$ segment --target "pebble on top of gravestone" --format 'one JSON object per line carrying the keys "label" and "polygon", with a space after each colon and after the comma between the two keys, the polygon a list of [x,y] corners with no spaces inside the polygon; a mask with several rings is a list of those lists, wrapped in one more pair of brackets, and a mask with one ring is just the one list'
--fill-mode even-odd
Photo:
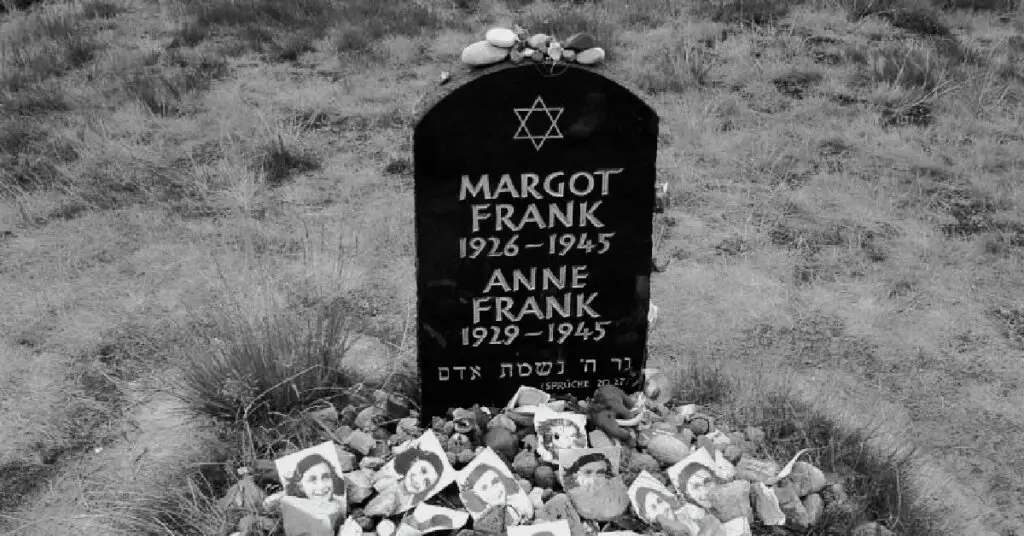
{"label": "pebble on top of gravestone", "polygon": [[501,406],[525,384],[558,396],[588,397],[600,385],[615,385],[631,392],[641,389],[648,328],[658,116],[634,91],[596,70],[605,53],[590,34],[581,33],[562,39],[517,28],[490,28],[483,39],[466,47],[461,57],[467,69],[422,102],[414,135],[415,201],[418,304],[417,332],[423,418],[444,414],[451,407]]}

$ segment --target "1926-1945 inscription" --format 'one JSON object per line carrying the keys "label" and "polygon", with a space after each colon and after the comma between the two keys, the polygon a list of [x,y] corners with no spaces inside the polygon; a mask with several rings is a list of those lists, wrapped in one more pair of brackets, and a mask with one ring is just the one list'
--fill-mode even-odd
{"label": "1926-1945 inscription", "polygon": [[608,78],[580,66],[546,67],[524,65],[499,68],[473,78],[435,104],[420,120],[414,136],[418,311],[418,352],[424,415],[442,415],[449,407],[505,404],[520,385],[533,385],[551,393],[589,396],[597,386],[609,383],[626,388],[638,388],[645,355],[652,241],[651,235],[658,119],[654,111],[633,94]]}

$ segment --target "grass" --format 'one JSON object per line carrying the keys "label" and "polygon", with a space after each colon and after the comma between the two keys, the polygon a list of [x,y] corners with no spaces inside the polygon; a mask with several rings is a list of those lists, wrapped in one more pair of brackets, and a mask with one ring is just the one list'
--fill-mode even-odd
{"label": "grass", "polygon": [[[658,222],[658,258],[670,263],[651,279],[661,318],[651,340],[652,365],[678,371],[685,399],[706,405],[730,426],[759,425],[770,435],[764,455],[783,460],[809,445],[808,460],[846,477],[854,510],[830,512],[820,534],[871,517],[905,534],[985,532],[956,522],[979,518],[1007,535],[1024,521],[1019,401],[1024,388],[1021,285],[1024,88],[1021,6],[1006,2],[742,2],[366,1],[174,0],[159,4],[129,1],[55,2],[0,15],[0,247],[3,251],[0,359],[0,436],[0,472],[9,486],[0,496],[7,522],[27,534],[223,534],[238,521],[213,500],[235,479],[232,468],[329,438],[305,410],[329,399],[338,408],[382,388],[415,396],[412,116],[420,98],[487,27],[514,24],[563,37],[587,30],[609,51],[605,70],[640,91],[660,115],[658,178],[669,183],[670,207]],[[197,414],[216,423],[221,436],[206,438]]]}

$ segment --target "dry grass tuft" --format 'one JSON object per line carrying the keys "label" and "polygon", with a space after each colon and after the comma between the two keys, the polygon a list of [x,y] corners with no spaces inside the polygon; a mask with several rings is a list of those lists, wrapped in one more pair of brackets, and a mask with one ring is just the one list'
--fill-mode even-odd
{"label": "dry grass tuft", "polygon": [[948,37],[952,35],[951,30],[942,21],[938,10],[929,3],[923,0],[841,0],[851,20],[859,20],[869,16],[876,16],[888,21],[893,26],[921,36],[942,37]]}
{"label": "dry grass tuft", "polygon": [[714,53],[703,45],[694,43],[674,31],[662,30],[650,38],[633,53],[635,59],[631,59],[628,64],[628,75],[639,88],[650,93],[682,93],[688,90],[697,89],[708,85],[710,74],[714,66]]}
{"label": "dry grass tuft", "polygon": [[351,344],[352,316],[345,303],[338,301],[320,308],[312,318],[305,319],[285,310],[276,308],[262,317],[241,311],[239,302],[201,319],[196,326],[198,336],[209,345],[210,353],[193,357],[184,372],[181,398],[194,412],[231,422],[259,422],[270,414],[287,413],[355,383],[343,370],[342,361]]}
{"label": "dry grass tuft", "polygon": [[35,11],[6,23],[0,32],[0,92],[13,93],[28,89],[40,82],[85,65],[94,55],[99,46],[93,39],[92,34],[82,26],[80,12],[56,9]]}
{"label": "dry grass tuft", "polygon": [[695,15],[717,22],[750,26],[762,26],[771,25],[788,14],[792,2],[788,0],[700,0],[693,9]]}

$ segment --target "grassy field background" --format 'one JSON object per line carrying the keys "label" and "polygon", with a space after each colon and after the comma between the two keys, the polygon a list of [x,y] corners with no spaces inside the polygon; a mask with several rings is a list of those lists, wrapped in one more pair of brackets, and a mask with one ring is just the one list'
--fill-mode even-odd
{"label": "grassy field background", "polygon": [[[661,116],[658,175],[669,184],[670,206],[655,224],[658,265],[652,296],[662,312],[651,345],[651,363],[678,374],[693,400],[715,405],[738,421],[794,417],[803,424],[823,419],[863,431],[875,448],[915,452],[913,472],[877,475],[885,521],[905,534],[1024,534],[1024,89],[1024,12],[1013,2],[953,0],[944,4],[856,0],[781,2],[767,0],[568,2],[512,0],[299,0],[89,0],[4,6],[0,23],[0,400],[0,530],[15,534],[187,534],[225,522],[215,505],[183,479],[240,454],[237,443],[209,423],[241,420],[245,408],[288,410],[316,398],[319,388],[368,379],[406,390],[414,362],[414,273],[411,134],[418,101],[436,88],[442,70],[462,76],[458,54],[492,25],[521,26],[562,36],[582,29],[594,33],[610,52],[604,71],[641,92]],[[303,373],[327,361],[338,374]],[[763,394],[777,387],[790,394],[785,402]],[[301,383],[302,389],[273,391],[284,380]]]}

